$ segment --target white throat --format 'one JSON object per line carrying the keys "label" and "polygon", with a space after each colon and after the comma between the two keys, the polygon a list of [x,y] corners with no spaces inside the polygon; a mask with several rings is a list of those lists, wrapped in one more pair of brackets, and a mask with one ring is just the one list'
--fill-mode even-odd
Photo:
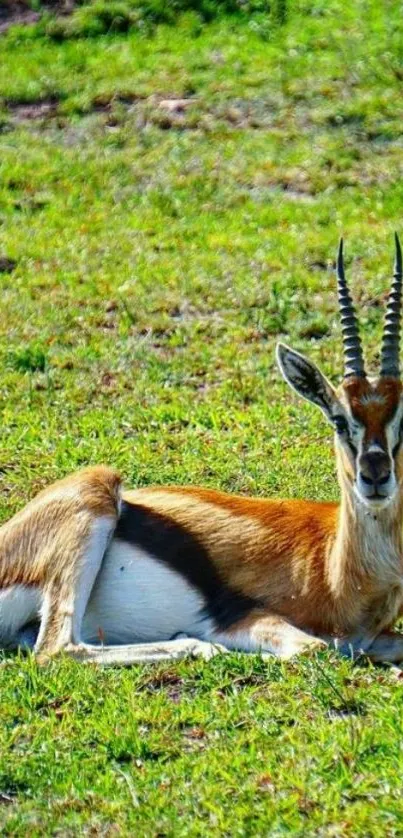
{"label": "white throat", "polygon": [[401,586],[403,581],[402,548],[398,518],[400,513],[399,492],[388,503],[380,505],[376,508],[365,503],[356,493],[352,485],[343,480],[339,525],[334,545],[328,560],[328,577],[331,588],[335,593],[355,586],[368,583],[372,588],[372,583],[376,581],[376,587],[380,590],[393,586]]}
{"label": "white throat", "polygon": [[349,508],[346,513],[344,526],[348,528],[348,540],[349,548],[356,554],[356,558],[363,571],[373,578],[377,579],[380,585],[402,584],[403,578],[400,531],[398,519],[399,511],[399,494],[397,493],[386,501],[376,504],[367,502],[353,490],[349,487],[347,504]]}

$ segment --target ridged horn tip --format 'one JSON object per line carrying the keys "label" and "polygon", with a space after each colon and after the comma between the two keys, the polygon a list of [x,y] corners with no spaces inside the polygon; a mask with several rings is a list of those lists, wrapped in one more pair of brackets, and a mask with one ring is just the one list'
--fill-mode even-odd
{"label": "ridged horn tip", "polygon": [[400,242],[397,232],[394,233],[395,249],[395,255],[392,284],[387,303],[381,353],[381,376],[400,378],[400,360],[399,358],[400,350],[401,311],[402,307],[402,284],[403,280],[402,271],[402,254]]}
{"label": "ridged horn tip", "polygon": [[344,268],[343,251],[344,241],[342,236],[339,241],[339,244],[337,256],[337,274],[341,279],[345,280]]}
{"label": "ridged horn tip", "polygon": [[395,258],[394,273],[400,275],[402,274],[402,254],[400,242],[399,237],[397,232],[395,231],[394,235],[395,243]]}
{"label": "ridged horn tip", "polygon": [[345,277],[343,252],[344,248],[343,238],[341,237],[339,243],[338,251],[336,261],[336,267],[338,294],[344,350],[345,369],[344,374],[344,378],[355,376],[366,378],[361,344],[356,316]]}

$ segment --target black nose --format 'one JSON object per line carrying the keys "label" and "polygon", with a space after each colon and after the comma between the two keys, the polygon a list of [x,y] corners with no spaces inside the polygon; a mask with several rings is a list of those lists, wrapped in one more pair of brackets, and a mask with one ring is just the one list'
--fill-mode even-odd
{"label": "black nose", "polygon": [[362,481],[365,485],[376,487],[384,485],[389,481],[391,475],[390,462],[389,456],[385,453],[381,451],[378,451],[364,454],[360,459],[359,468],[359,474]]}

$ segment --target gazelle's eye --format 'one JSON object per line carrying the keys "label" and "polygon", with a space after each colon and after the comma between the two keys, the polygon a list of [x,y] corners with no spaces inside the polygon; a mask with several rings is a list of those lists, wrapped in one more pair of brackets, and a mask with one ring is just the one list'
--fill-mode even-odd
{"label": "gazelle's eye", "polygon": [[347,421],[342,415],[338,415],[333,417],[333,421],[337,432],[340,435],[348,434],[349,429]]}

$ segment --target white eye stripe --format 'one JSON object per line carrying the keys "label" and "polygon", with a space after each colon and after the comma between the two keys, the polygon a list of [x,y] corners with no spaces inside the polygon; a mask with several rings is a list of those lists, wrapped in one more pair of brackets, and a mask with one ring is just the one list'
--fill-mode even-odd
{"label": "white eye stripe", "polygon": [[386,431],[390,428],[395,430],[400,428],[402,422],[403,416],[403,404],[401,403],[398,407],[391,421],[387,424]]}
{"label": "white eye stripe", "polygon": [[365,430],[365,426],[356,420],[350,413],[348,416],[348,420],[351,434],[355,437],[360,438],[364,436]]}
{"label": "white eye stripe", "polygon": [[388,450],[391,456],[396,453],[400,439],[403,416],[403,404],[401,401],[396,411],[395,415],[386,427],[386,437],[388,445]]}

